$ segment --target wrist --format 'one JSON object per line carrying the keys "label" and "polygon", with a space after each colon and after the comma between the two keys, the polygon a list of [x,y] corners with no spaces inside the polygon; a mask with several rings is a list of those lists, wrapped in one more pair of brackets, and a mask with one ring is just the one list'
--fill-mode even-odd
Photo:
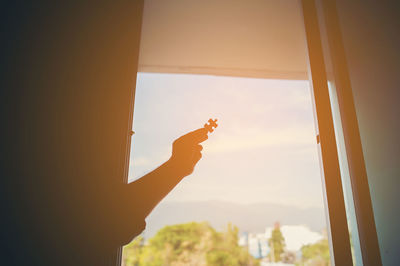
{"label": "wrist", "polygon": [[167,167],[168,171],[172,177],[174,177],[180,180],[182,179],[191,173],[191,172],[185,170],[185,168],[181,160],[179,160],[176,158],[172,156],[171,157],[168,161],[165,162],[165,166]]}

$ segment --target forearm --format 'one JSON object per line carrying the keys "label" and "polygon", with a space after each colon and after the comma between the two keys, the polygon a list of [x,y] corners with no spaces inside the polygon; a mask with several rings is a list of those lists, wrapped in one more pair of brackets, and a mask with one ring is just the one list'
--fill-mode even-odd
{"label": "forearm", "polygon": [[182,180],[185,175],[179,171],[179,167],[177,163],[172,160],[169,160],[163,164],[159,167],[146,175],[128,185],[128,193],[131,197],[133,201],[139,201],[141,206],[140,207],[143,217],[146,217],[163,198]]}
{"label": "forearm", "polygon": [[192,173],[195,165],[200,160],[202,147],[202,146],[198,144],[204,141],[208,138],[208,129],[204,128],[200,128],[200,129],[190,132],[174,141],[172,149],[172,154],[170,159],[162,165],[153,171],[134,182],[128,185],[128,202],[130,202],[135,210],[135,213],[141,217],[145,218],[162,199],[186,176]]}

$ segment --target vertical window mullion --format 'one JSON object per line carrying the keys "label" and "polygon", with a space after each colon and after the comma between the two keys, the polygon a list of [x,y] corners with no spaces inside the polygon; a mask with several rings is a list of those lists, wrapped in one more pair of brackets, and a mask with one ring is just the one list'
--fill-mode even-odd
{"label": "vertical window mullion", "polygon": [[313,99],[316,122],[317,134],[319,142],[319,150],[322,167],[322,175],[324,187],[324,196],[327,213],[327,221],[329,233],[330,246],[332,265],[353,265],[351,251],[350,241],[348,229],[343,189],[342,185],[334,127],[328,87],[326,75],[316,9],[315,4],[313,0],[301,0],[301,4],[304,20],[306,41],[308,53],[309,73]]}

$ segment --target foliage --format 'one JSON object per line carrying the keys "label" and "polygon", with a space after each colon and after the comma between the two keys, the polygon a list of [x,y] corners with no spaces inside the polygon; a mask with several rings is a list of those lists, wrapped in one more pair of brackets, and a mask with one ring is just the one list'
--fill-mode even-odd
{"label": "foliage", "polygon": [[271,231],[271,236],[269,240],[269,245],[271,249],[270,258],[271,261],[278,262],[282,260],[281,256],[284,252],[285,245],[285,241],[279,226],[277,226]]}
{"label": "foliage", "polygon": [[124,247],[124,254],[123,252],[124,257],[123,260],[125,261],[125,265],[128,265],[135,266],[139,265],[139,259],[141,255],[142,248],[143,242],[143,237],[139,236],[131,242],[131,243]]}
{"label": "foliage", "polygon": [[286,250],[281,256],[282,262],[288,264],[294,264],[296,261],[296,254],[295,252]]}
{"label": "foliage", "polygon": [[300,263],[296,264],[298,265],[313,266],[327,266],[331,265],[330,263],[329,244],[327,239],[324,239],[314,244],[306,245],[304,245],[301,249],[302,255],[302,259]]}
{"label": "foliage", "polygon": [[252,265],[259,265],[259,262],[250,255],[247,250],[238,245],[238,228],[229,224],[225,232],[216,232],[207,222],[201,223],[192,222],[190,223],[168,226],[161,229],[153,238],[149,239],[147,245],[142,245],[138,244],[141,240],[136,239],[124,248],[124,261],[126,266],[160,266],[169,265],[173,266],[184,265],[207,265],[211,266],[228,265],[239,266]]}

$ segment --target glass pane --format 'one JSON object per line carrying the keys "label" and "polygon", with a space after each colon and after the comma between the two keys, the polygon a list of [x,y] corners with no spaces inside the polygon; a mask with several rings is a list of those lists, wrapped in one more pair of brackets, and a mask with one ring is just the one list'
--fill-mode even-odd
{"label": "glass pane", "polygon": [[177,74],[139,73],[136,90],[132,148],[129,178],[131,182],[151,171],[170,157],[172,141],[189,131],[202,127],[209,118],[218,118],[219,126],[203,144],[203,157],[192,174],[184,179],[155,209],[146,220],[147,226],[143,234],[124,248],[123,263],[128,265],[275,265],[279,262],[284,265],[329,265],[329,256],[320,171],[310,91],[308,81],[298,80],[280,80]]}
{"label": "glass pane", "polygon": [[342,125],[340,117],[339,105],[337,97],[336,89],[332,83],[328,82],[329,93],[331,101],[332,113],[334,123],[336,140],[338,152],[338,156],[340,167],[342,184],[343,188],[346,211],[347,220],[350,237],[350,241],[353,261],[353,265],[359,266],[363,265],[359,236],[358,232],[356,216],[352,190],[348,163],[347,158]]}

